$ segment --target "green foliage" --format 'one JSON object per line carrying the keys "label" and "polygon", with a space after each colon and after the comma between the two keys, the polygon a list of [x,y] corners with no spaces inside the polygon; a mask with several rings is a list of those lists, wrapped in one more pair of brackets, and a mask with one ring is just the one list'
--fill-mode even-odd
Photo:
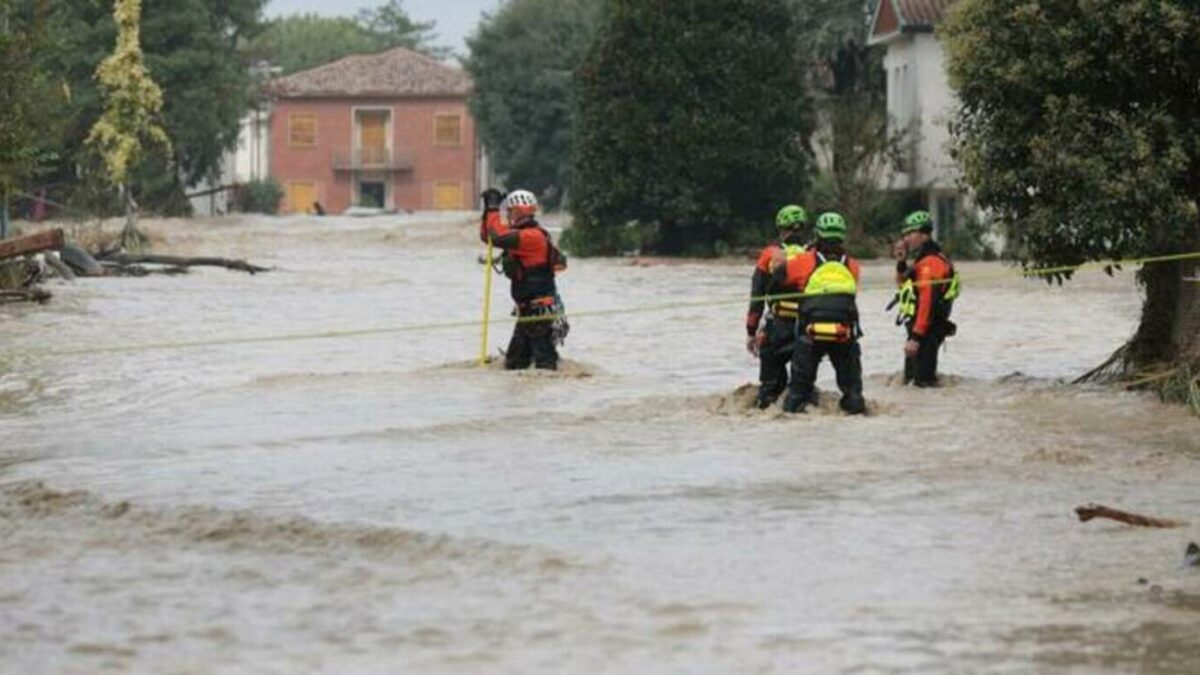
{"label": "green foliage", "polygon": [[[817,112],[822,123],[814,144],[822,169],[820,199],[827,209],[835,210],[845,215],[850,227],[848,245],[860,255],[872,257],[888,247],[876,229],[880,213],[890,211],[896,202],[904,198],[881,188],[889,171],[900,164],[907,135],[903,130],[891,130],[887,113],[886,78],[882,63],[883,49],[867,47],[865,40],[875,3],[869,0],[792,0],[797,17],[799,47],[808,59],[813,78],[822,93],[817,102]],[[895,233],[887,232],[884,236],[891,239]]]}
{"label": "green foliage", "polygon": [[[185,188],[220,170],[223,152],[236,144],[240,120],[251,99],[252,89],[245,62],[236,47],[257,30],[260,11],[266,0],[145,0],[140,39],[146,67],[163,90],[162,125],[173,142],[171,158],[175,168],[168,171],[160,158],[151,158],[136,166],[132,182],[138,185],[143,205],[158,210],[179,201]],[[116,25],[104,2],[65,0],[53,2],[50,23],[53,40],[42,53],[42,66],[66,84],[70,94],[65,110],[69,121],[59,141],[63,160],[56,171],[57,181],[77,184],[77,165],[85,168],[84,182],[93,178],[84,142],[104,107],[101,91],[92,73],[116,40]],[[95,194],[95,185],[76,185],[78,191]],[[77,202],[72,194],[63,198]]]}
{"label": "green foliage", "polygon": [[315,14],[295,14],[270,21],[256,37],[248,43],[245,50],[252,60],[266,60],[281,68],[284,75],[326,64],[350,55],[375,53],[399,46],[406,47],[440,58],[446,56],[446,50],[431,45],[436,36],[432,31],[435,24],[414,22],[405,11],[401,0],[390,0],[378,7],[361,11],[357,18],[325,17]]}
{"label": "green foliage", "polygon": [[581,64],[597,28],[600,4],[594,0],[511,0],[502,5],[496,14],[486,17],[468,43],[471,52],[464,64],[476,84],[470,105],[482,138],[490,153],[496,169],[510,187],[522,187],[538,194],[549,208],[559,205],[570,182],[570,154],[575,131],[575,83],[572,73]]}
{"label": "green foliage", "polygon": [[389,0],[378,7],[361,10],[357,18],[358,23],[367,33],[375,39],[380,50],[403,47],[426,53],[440,59],[448,54],[448,50],[431,45],[437,36],[434,30],[436,22],[414,22],[404,8],[402,0]]}
{"label": "green foliage", "polygon": [[579,72],[579,125],[574,162],[573,204],[579,236],[614,247],[624,241],[610,232],[636,222],[649,250],[662,253],[709,253],[769,237],[775,211],[805,192],[810,161],[808,146],[812,117],[806,93],[803,66],[794,48],[793,17],[785,0],[691,0],[672,2],[612,0],[606,4],[600,32]]}
{"label": "green foliage", "polygon": [[1197,242],[1197,198],[1200,194],[1200,92],[1179,83],[1200,81],[1200,18],[1192,4],[1181,0],[1134,0],[1110,4],[1060,0],[964,0],[947,27],[951,77],[964,106],[953,127],[956,153],[981,206],[990,209],[1020,246],[1024,261],[1052,265],[1173,252]]}
{"label": "green foliage", "polygon": [[875,259],[890,252],[890,244],[897,239],[898,229],[906,214],[916,209],[925,207],[925,195],[923,190],[906,190],[884,191],[872,185],[865,186],[861,193],[863,201],[850,204],[847,210],[845,187],[832,172],[822,171],[815,179],[807,198],[810,212],[838,211],[846,216],[851,232],[846,241],[846,248],[852,255],[864,259]]}
{"label": "green foliage", "polygon": [[43,20],[47,2],[22,2],[18,0],[0,0],[0,85],[0,208],[4,207],[3,201],[15,191],[27,188],[29,181],[46,170],[55,157],[52,148],[62,93],[54,84],[37,62],[36,54],[44,45],[46,34]]}
{"label": "green foliage", "polygon": [[352,54],[374,53],[379,50],[375,40],[353,19],[342,17],[324,17],[314,14],[305,14],[285,17],[270,21],[262,32],[252,40],[246,51],[254,58],[266,60],[279,67],[285,75],[328,63]]}
{"label": "green foliage", "polygon": [[284,197],[284,192],[281,186],[273,179],[251,181],[243,186],[238,196],[238,209],[245,213],[256,213],[272,215],[277,214],[281,203]]}
{"label": "green foliage", "polygon": [[[1083,2],[1079,0],[962,0],[946,28],[951,78],[964,107],[953,125],[955,152],[978,199],[1006,228],[1022,263],[1057,265],[1188,251],[1200,246],[1197,201],[1200,196],[1200,59],[1200,14],[1189,0],[1127,0],[1117,3]],[[1141,324],[1127,355],[1133,365],[1173,359],[1197,347],[1197,332],[1178,318],[1183,299],[1196,291],[1182,281],[1182,265],[1153,265],[1138,274],[1148,289]]]}
{"label": "green foliage", "polygon": [[93,126],[86,143],[97,151],[103,161],[106,179],[114,186],[126,186],[132,168],[142,160],[147,142],[168,150],[171,142],[158,122],[162,107],[162,93],[145,68],[140,45],[141,0],[116,0],[114,16],[119,27],[115,51],[99,65],[96,76],[105,94],[105,111]]}
{"label": "green foliage", "polygon": [[796,26],[794,42],[806,61],[816,66],[819,86],[831,95],[869,91],[886,96],[886,82],[881,63],[883,49],[868,49],[865,43],[870,20],[876,4],[875,0],[790,0],[795,17]]}
{"label": "green foliage", "polygon": [[982,260],[989,261],[996,260],[998,255],[986,238],[989,233],[988,225],[981,221],[972,213],[968,213],[962,221],[957,223],[947,231],[940,234],[939,242],[947,253],[955,260]]}
{"label": "green foliage", "polygon": [[171,0],[169,13],[161,0],[147,1],[147,7],[157,11],[147,11],[143,24],[143,47],[148,67],[165,90],[163,122],[175,146],[174,158],[186,187],[217,174],[226,151],[236,147],[241,121],[252,102],[253,92],[245,61],[238,56],[237,45],[248,35],[259,29],[258,17],[265,0]]}

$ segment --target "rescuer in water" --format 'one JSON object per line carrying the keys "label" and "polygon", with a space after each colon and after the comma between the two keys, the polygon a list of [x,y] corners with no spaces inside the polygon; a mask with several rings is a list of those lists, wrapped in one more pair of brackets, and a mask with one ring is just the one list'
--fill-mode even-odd
{"label": "rescuer in water", "polygon": [[[567,259],[556,247],[550,234],[537,222],[538,202],[533,194],[522,189],[505,195],[494,188],[481,193],[484,207],[480,237],[503,250],[502,264],[503,272],[511,281],[511,294],[516,307],[517,322],[505,356],[505,367],[509,370],[526,369],[532,364],[539,369],[556,370],[559,358],[555,344],[565,337],[566,327],[555,279],[556,275],[566,269]],[[502,205],[507,213],[507,224],[500,211]]]}
{"label": "rescuer in water", "polygon": [[[784,295],[795,290],[775,286],[772,282],[770,267],[774,252],[782,249],[788,258],[800,255],[806,250],[803,230],[808,221],[807,213],[800,205],[783,206],[776,216],[776,225],[780,237],[766,246],[760,254],[752,276],[750,306],[746,317],[747,349],[760,359],[760,385],[756,404],[761,410],[770,407],[787,388],[789,380],[788,371],[794,348],[800,299],[796,297],[766,300],[767,296],[777,294]],[[764,320],[764,309],[769,311]]]}
{"label": "rescuer in water", "polygon": [[796,342],[792,362],[792,378],[784,405],[785,412],[802,413],[812,399],[819,362],[827,355],[835,368],[837,383],[842,393],[840,408],[851,415],[865,412],[861,362],[859,317],[856,302],[861,265],[846,253],[843,243],[848,230],[841,214],[830,212],[820,215],[816,223],[816,245],[789,260],[784,250],[777,250],[772,257],[772,276],[777,285],[800,289],[804,294],[800,301]]}

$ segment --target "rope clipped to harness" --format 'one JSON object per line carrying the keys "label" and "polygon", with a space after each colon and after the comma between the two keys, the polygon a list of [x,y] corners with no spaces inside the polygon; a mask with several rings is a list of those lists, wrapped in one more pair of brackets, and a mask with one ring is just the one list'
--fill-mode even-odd
{"label": "rope clipped to harness", "polygon": [[555,317],[552,324],[552,338],[559,347],[563,346],[570,331],[570,325],[567,318],[565,304],[559,294],[556,294],[554,298],[553,311]]}

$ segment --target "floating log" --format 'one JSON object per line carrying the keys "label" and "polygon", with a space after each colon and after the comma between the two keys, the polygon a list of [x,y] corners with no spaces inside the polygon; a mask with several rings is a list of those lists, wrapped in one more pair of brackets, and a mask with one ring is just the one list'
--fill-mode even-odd
{"label": "floating log", "polygon": [[232,270],[254,274],[271,271],[270,269],[253,265],[243,260],[235,260],[211,257],[184,257],[160,255],[117,253],[113,253],[102,258],[104,262],[112,262],[122,265],[153,264],[184,268],[198,266],[220,267]]}
{"label": "floating log", "polygon": [[58,254],[51,252],[46,252],[43,257],[48,265],[66,281],[76,281],[76,276],[71,267],[62,261]]}
{"label": "floating log", "polygon": [[1119,510],[1096,504],[1089,504],[1085,506],[1077,507],[1075,511],[1081,522],[1087,522],[1095,518],[1102,518],[1112,520],[1134,526],[1143,527],[1170,529],[1182,527],[1187,524],[1176,520],[1153,518]]}
{"label": "floating log", "polygon": [[62,260],[80,275],[87,277],[99,277],[105,275],[105,270],[87,250],[75,244],[65,244],[61,250]]}
{"label": "floating log", "polygon": [[0,260],[51,250],[57,250],[62,248],[65,242],[64,234],[62,229],[51,229],[33,234],[0,241]]}

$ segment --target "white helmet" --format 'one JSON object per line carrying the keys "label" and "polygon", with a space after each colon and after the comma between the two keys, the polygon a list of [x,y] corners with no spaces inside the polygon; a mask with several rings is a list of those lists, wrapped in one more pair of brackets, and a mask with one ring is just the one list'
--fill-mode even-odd
{"label": "white helmet", "polygon": [[510,193],[507,197],[505,203],[506,208],[510,210],[514,207],[525,207],[526,210],[536,210],[538,207],[538,202],[536,196],[531,192],[524,190],[517,190]]}

